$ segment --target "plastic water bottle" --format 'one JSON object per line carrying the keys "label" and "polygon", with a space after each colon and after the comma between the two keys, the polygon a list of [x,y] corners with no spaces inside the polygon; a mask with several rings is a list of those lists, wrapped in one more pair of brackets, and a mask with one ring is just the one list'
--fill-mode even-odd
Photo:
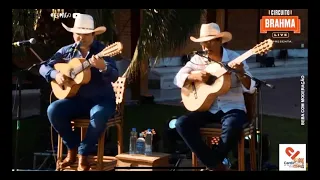
{"label": "plastic water bottle", "polygon": [[131,132],[130,133],[130,139],[129,150],[129,154],[134,154],[136,153],[136,149],[137,135],[136,128],[132,128]]}
{"label": "plastic water bottle", "polygon": [[231,168],[232,165],[228,158],[225,158],[222,163],[229,168]]}
{"label": "plastic water bottle", "polygon": [[146,134],[145,141],[145,155],[151,155],[152,153],[152,141],[153,135],[151,131],[151,129],[148,129]]}
{"label": "plastic water bottle", "polygon": [[139,137],[136,142],[136,154],[145,154],[145,139],[143,137],[143,133],[141,133],[140,132]]}

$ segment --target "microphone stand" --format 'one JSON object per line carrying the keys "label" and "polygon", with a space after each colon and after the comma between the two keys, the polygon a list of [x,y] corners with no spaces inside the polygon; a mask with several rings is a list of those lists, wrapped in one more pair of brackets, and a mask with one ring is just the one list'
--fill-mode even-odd
{"label": "microphone stand", "polygon": [[257,93],[256,106],[257,104],[256,118],[255,120],[256,130],[254,134],[256,136],[257,140],[256,139],[257,147],[257,164],[258,162],[257,169],[258,171],[262,171],[263,162],[262,161],[262,121],[263,117],[262,108],[262,95],[261,86],[263,85],[272,89],[275,89],[275,86],[264,81],[258,79],[245,73],[245,75],[251,79],[256,82],[255,86],[257,90],[256,93]]}
{"label": "microphone stand", "polygon": [[[275,86],[266,82],[267,81],[259,80],[259,79],[249,75],[250,74],[245,73],[245,76],[249,77],[252,80],[256,82],[255,86],[257,90],[256,93],[257,93],[257,97],[256,102],[257,105],[256,110],[257,108],[256,115],[256,120],[255,122],[256,130],[254,134],[256,136],[257,150],[257,169],[258,171],[262,171],[262,164],[263,166],[262,157],[262,121],[263,117],[262,108],[262,99],[261,86],[263,85],[272,89],[275,89]],[[225,69],[230,72],[237,72],[236,70],[231,68],[225,62],[224,67]]]}
{"label": "microphone stand", "polygon": [[18,98],[17,115],[16,124],[16,128],[15,147],[15,156],[14,167],[14,171],[17,171],[18,161],[18,152],[19,134],[20,129],[21,111],[22,103],[21,99],[22,99],[21,93],[22,89],[22,75],[24,72],[28,72],[36,66],[44,64],[47,61],[43,61],[34,50],[30,47],[29,48],[33,53],[41,62],[39,63],[34,64],[31,66],[27,68],[20,70],[19,71],[15,73],[17,77],[17,82]]}
{"label": "microphone stand", "polygon": [[[262,110],[262,99],[261,86],[263,85],[272,89],[275,89],[275,86],[266,82],[267,81],[259,80],[259,79],[249,75],[250,74],[245,73],[245,75],[254,81],[255,81],[256,85],[255,86],[257,90],[257,110],[256,114],[257,114],[255,123],[256,129],[255,134],[254,134],[257,138],[256,142],[257,142],[257,152],[258,171],[261,171],[262,169],[262,124],[263,115]],[[226,63],[222,65],[224,66],[224,68],[229,72],[237,72],[236,70],[231,68]],[[208,57],[204,56],[199,53],[195,53],[198,55],[202,57],[206,58],[210,61],[215,61]],[[217,62],[217,63],[222,64],[222,63]]]}

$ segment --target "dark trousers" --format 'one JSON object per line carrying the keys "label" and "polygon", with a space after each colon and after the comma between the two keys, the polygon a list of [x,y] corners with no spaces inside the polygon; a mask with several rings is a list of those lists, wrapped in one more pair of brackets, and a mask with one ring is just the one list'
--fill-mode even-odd
{"label": "dark trousers", "polygon": [[[47,112],[49,120],[55,130],[59,133],[68,149],[72,149],[79,146],[78,151],[79,155],[87,156],[90,151],[94,147],[97,142],[99,137],[106,127],[105,125],[109,118],[114,115],[116,105],[114,99],[101,99],[97,102],[89,99],[85,99],[80,97],[74,97],[69,99],[63,99],[55,101],[48,106]],[[90,123],[87,130],[86,135],[82,142],[80,144],[80,137],[76,136],[75,132],[72,131],[71,120],[80,117],[90,117]]]}
{"label": "dark trousers", "polygon": [[[232,150],[236,150],[238,141],[240,137],[243,126],[247,122],[247,117],[245,112],[241,110],[234,109],[227,112],[220,111],[215,114],[208,112],[192,112],[186,115],[182,116],[177,119],[176,126],[177,131],[185,142],[189,147],[191,151],[195,153],[201,162],[209,168],[216,168],[223,160],[228,154]],[[209,148],[206,144],[202,139],[200,133],[200,128],[209,123],[222,123],[222,133],[220,139],[218,147],[213,150]]]}

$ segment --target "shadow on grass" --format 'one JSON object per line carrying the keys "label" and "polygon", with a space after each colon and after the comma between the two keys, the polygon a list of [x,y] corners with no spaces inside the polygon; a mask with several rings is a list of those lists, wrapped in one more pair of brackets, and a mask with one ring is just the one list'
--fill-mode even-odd
{"label": "shadow on grass", "polygon": [[264,115],[266,116],[263,116],[262,133],[264,133],[268,134],[271,142],[271,159],[270,161],[274,164],[278,165],[279,161],[279,144],[307,144],[307,137],[308,139],[307,131],[308,127],[306,123],[305,127],[300,125],[300,120],[280,117],[268,116]]}

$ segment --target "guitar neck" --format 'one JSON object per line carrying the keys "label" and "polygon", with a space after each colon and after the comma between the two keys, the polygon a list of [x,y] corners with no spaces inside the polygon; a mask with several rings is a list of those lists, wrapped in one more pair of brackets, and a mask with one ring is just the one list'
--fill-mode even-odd
{"label": "guitar neck", "polygon": [[[106,47],[96,55],[94,56],[99,56],[97,57],[102,58],[108,56],[113,56],[120,53],[123,48],[122,44],[120,42],[116,42]],[[84,70],[90,67],[91,67],[92,61],[92,56],[89,60],[82,62],[83,63],[79,66],[75,68],[74,68],[72,73],[74,76],[80,73]]]}
{"label": "guitar neck", "polygon": [[[239,64],[241,63],[248,58],[254,54],[251,49],[241,55],[235,59],[229,62],[228,65],[229,66],[232,64],[230,63],[235,63]],[[228,71],[224,68],[222,68],[218,70],[215,74],[215,76],[219,77],[226,73]]]}
{"label": "guitar neck", "polygon": [[[91,65],[92,61],[92,57],[88,60],[83,62],[82,65],[83,69],[89,68]],[[101,58],[105,57],[101,55],[101,52],[96,55],[94,55],[99,57],[97,58]]]}
{"label": "guitar neck", "polygon": [[[91,67],[92,60],[92,56],[89,60],[83,62],[82,65],[77,67],[78,68],[73,69],[73,70],[75,74],[76,75],[83,71],[84,70],[90,67]],[[98,53],[97,55],[99,58],[103,58],[103,56],[101,56],[101,53]]]}
{"label": "guitar neck", "polygon": [[250,50],[248,50],[248,51],[241,55],[235,59],[229,62],[228,64],[229,66],[232,62],[233,65],[233,63],[240,64],[241,63],[248,58],[253,55],[252,51]]}

